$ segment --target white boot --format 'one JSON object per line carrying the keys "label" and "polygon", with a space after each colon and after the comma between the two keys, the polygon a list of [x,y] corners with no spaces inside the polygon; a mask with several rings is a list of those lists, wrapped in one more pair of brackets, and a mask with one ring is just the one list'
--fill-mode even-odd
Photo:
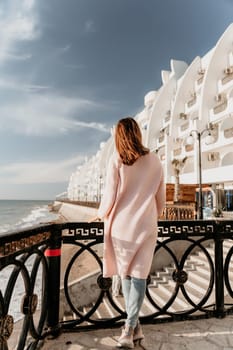
{"label": "white boot", "polygon": [[117,347],[121,348],[125,348],[132,349],[134,348],[133,336],[134,330],[133,328],[126,325],[125,326],[122,330],[122,333],[118,340]]}
{"label": "white boot", "polygon": [[133,340],[134,342],[140,340],[144,339],[144,335],[142,331],[142,328],[139,322],[138,322],[134,330],[133,336]]}

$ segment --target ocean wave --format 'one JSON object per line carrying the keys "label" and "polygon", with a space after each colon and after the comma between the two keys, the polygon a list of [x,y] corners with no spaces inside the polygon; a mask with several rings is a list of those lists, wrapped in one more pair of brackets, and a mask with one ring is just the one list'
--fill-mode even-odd
{"label": "ocean wave", "polygon": [[47,206],[43,206],[45,207],[39,207],[34,209],[25,217],[17,223],[17,225],[24,228],[32,225],[48,222],[55,219],[59,215],[52,213],[50,213]]}
{"label": "ocean wave", "polygon": [[[29,201],[24,201],[20,202],[12,201],[12,203],[1,201],[0,223],[0,235],[7,235],[7,232],[10,232],[28,228],[37,225],[53,221],[57,219],[59,215],[50,211],[48,205],[48,204]],[[9,307],[9,313],[14,317],[14,321],[20,320],[23,316],[20,306],[25,293],[25,282],[21,273],[19,274],[14,289]],[[12,264],[11,266],[7,266],[0,271],[0,279],[3,283],[1,292],[5,294],[5,288],[7,288],[10,276],[14,267]],[[39,296],[38,305],[38,310],[40,309],[42,285],[42,267],[40,265],[34,287],[34,292]],[[26,265],[30,276],[35,257],[35,255],[33,255],[27,259]]]}
{"label": "ocean wave", "polygon": [[[15,218],[14,215],[14,211],[9,210],[9,217],[8,220],[13,223],[5,223],[1,225],[0,226],[0,234],[3,234],[8,232],[9,231],[14,231],[18,229],[22,229],[49,222],[53,221],[57,219],[58,219],[59,215],[50,211],[49,210],[47,203],[46,205],[34,205],[29,208],[26,208],[24,212],[21,215],[21,217],[18,217],[17,212],[15,212]],[[6,214],[8,211],[5,211],[5,216]]]}
{"label": "ocean wave", "polygon": [[8,231],[12,228],[12,225],[8,224],[3,224],[5,225],[1,225],[0,228],[0,234],[3,233],[7,232]]}

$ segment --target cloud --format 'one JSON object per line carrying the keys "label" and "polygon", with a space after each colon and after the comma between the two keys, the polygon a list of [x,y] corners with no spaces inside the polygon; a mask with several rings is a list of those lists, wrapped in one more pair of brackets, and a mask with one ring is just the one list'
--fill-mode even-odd
{"label": "cloud", "polygon": [[37,26],[37,18],[35,8],[35,0],[8,0],[7,5],[1,2],[0,7],[0,50],[1,53],[0,58],[0,63],[2,63],[8,59],[27,59],[31,56],[29,54],[23,55],[21,53],[17,53],[15,49],[15,45],[18,41],[31,40],[38,38],[39,32]]}
{"label": "cloud", "polygon": [[59,161],[39,162],[30,162],[14,163],[0,166],[0,184],[20,184],[53,183],[57,183],[61,182],[68,181],[71,175],[71,173],[75,171],[76,167],[84,162],[85,156],[80,155],[75,157]]}
{"label": "cloud", "polygon": [[65,53],[69,51],[70,51],[71,47],[72,46],[68,44],[68,45],[65,46],[57,49],[57,52],[61,54]]}
{"label": "cloud", "polygon": [[[27,81],[25,75],[22,81],[17,73],[14,76],[1,69],[0,84],[0,132],[8,131],[22,135],[55,136],[77,129],[88,128],[94,129],[100,132],[109,132],[107,126],[103,123],[88,122],[82,119],[88,112],[92,113],[96,111],[105,111],[113,107],[108,103],[102,103],[94,100],[77,97],[63,96],[51,86],[41,84],[36,82],[36,72],[31,72],[30,76],[35,81]],[[19,51],[19,47],[18,43],[21,41],[37,39],[40,35],[38,28],[40,24],[38,20],[39,16],[37,12],[36,5],[37,0],[8,0],[5,6],[0,2],[0,37],[0,64],[9,61],[24,61],[31,60],[33,56],[31,53]],[[46,57],[54,56],[54,59],[71,51],[72,45],[69,41],[63,45],[59,46],[49,53]],[[85,31],[90,32],[94,31],[94,22],[88,19],[85,24]],[[86,68],[84,65],[64,63],[66,67],[73,70]]]}
{"label": "cloud", "polygon": [[1,77],[0,78],[0,90],[5,91],[9,90],[14,91],[19,93],[30,92],[39,92],[44,91],[50,89],[50,87],[48,86],[35,84],[23,83],[19,81],[18,82],[15,78],[13,79],[9,77],[8,78],[4,78],[3,76]]}
{"label": "cloud", "polygon": [[19,101],[15,101],[13,105],[10,104],[0,107],[1,118],[0,123],[0,129],[12,131],[16,133],[28,135],[57,136],[57,134],[61,134],[81,127],[84,128],[91,128],[103,132],[109,132],[109,130],[105,124],[90,122],[90,123],[75,119],[71,116],[86,110],[86,111],[96,109],[99,107],[97,103],[87,100],[78,98],[77,99],[51,95],[52,94],[46,94],[46,96],[39,96],[36,94],[29,97],[27,101],[23,100]]}
{"label": "cloud", "polygon": [[90,19],[86,21],[85,24],[85,32],[90,33],[94,32],[96,31],[95,26],[93,20],[90,20]]}
{"label": "cloud", "polygon": [[20,81],[12,79],[6,79],[2,78],[0,81],[0,88],[7,97],[0,105],[0,130],[5,131],[7,130],[15,133],[27,135],[50,136],[55,136],[66,133],[75,129],[86,128],[90,128],[95,129],[101,132],[110,132],[105,123],[86,122],[80,119],[84,112],[102,110],[113,108],[105,103],[98,102],[88,99],[62,96],[55,92],[48,86],[28,84],[20,84]]}
{"label": "cloud", "polygon": [[90,122],[89,123],[81,121],[74,121],[74,125],[78,126],[79,127],[81,126],[82,127],[94,129],[105,132],[109,133],[110,131],[110,130],[106,125],[102,123]]}
{"label": "cloud", "polygon": [[22,54],[12,53],[14,52],[9,53],[5,51],[5,52],[0,53],[0,61],[12,60],[19,61],[26,61],[31,59],[32,57],[32,55],[30,54]]}

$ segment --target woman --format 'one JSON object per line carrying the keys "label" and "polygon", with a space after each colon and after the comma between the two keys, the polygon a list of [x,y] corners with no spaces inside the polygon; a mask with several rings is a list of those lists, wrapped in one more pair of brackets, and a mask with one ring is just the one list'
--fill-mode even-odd
{"label": "woman", "polygon": [[98,211],[98,215],[94,220],[103,219],[105,223],[104,250],[103,259],[103,277],[111,277],[118,274],[121,278],[127,317],[122,333],[118,340],[118,347],[124,347],[133,348],[135,340],[144,338],[138,319],[140,309],[145,295],[147,278],[150,270],[157,238],[157,219],[161,215],[165,202],[165,191],[162,166],[156,154],[152,153],[142,145],[142,138],[140,129],[134,118],[124,118],[118,122],[115,132],[115,144],[117,153],[111,157],[107,170],[105,190]]}

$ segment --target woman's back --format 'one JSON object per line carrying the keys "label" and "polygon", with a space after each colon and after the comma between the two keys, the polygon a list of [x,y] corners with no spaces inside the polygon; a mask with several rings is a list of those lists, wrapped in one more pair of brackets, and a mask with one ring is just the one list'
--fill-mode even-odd
{"label": "woman's back", "polygon": [[140,157],[134,164],[129,166],[122,164],[119,165],[119,181],[117,194],[112,214],[112,234],[119,236],[124,235],[127,227],[127,240],[135,239],[139,239],[139,235],[151,234],[152,231],[156,229],[157,211],[156,194],[160,185],[163,173],[161,164],[157,156],[152,153],[148,153],[148,154]]}

